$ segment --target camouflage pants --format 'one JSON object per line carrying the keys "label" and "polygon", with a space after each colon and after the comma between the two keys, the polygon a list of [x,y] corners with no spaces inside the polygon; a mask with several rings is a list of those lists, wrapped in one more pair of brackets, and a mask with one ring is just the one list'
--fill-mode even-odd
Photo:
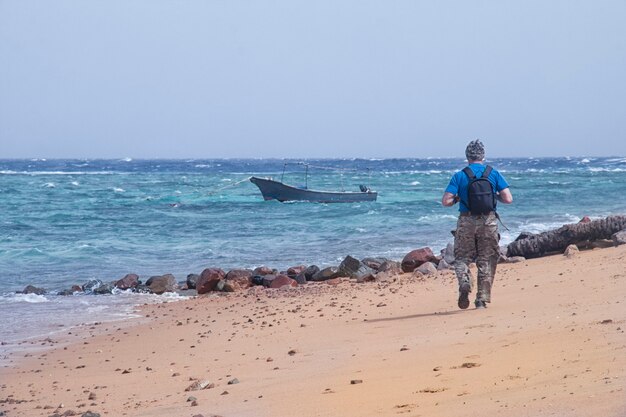
{"label": "camouflage pants", "polygon": [[496,215],[493,213],[488,215],[474,216],[460,216],[458,220],[454,243],[455,271],[459,284],[466,283],[472,284],[472,277],[468,266],[475,261],[478,269],[477,278],[477,287],[476,300],[491,302],[491,288],[495,275],[499,254],[499,235]]}

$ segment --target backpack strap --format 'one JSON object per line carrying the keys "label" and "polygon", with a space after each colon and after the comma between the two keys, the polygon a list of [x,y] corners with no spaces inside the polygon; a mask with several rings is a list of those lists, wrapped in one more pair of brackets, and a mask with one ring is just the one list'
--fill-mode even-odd
{"label": "backpack strap", "polygon": [[472,180],[476,178],[474,173],[469,166],[466,166],[462,171],[468,176],[470,180]]}
{"label": "backpack strap", "polygon": [[490,165],[487,165],[481,177],[482,178],[488,178],[491,173],[493,169]]}

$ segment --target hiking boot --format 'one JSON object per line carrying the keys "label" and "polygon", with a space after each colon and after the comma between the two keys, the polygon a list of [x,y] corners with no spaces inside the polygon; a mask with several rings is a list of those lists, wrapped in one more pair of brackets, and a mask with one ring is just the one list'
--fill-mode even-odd
{"label": "hiking boot", "polygon": [[463,283],[459,286],[459,290],[458,307],[461,309],[466,309],[468,308],[470,303],[469,298],[469,294],[471,290],[471,285],[468,283]]}
{"label": "hiking boot", "polygon": [[487,308],[487,305],[485,301],[481,300],[477,300],[476,299],[475,304],[476,309],[483,309]]}

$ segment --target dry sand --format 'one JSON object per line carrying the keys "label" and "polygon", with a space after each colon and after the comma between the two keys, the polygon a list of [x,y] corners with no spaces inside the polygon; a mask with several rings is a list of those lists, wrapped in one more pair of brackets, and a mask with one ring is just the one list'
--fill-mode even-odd
{"label": "dry sand", "polygon": [[[89,410],[108,416],[296,416],[621,416],[626,415],[626,299],[626,246],[582,252],[570,259],[560,255],[499,267],[490,307],[484,310],[458,310],[456,306],[456,284],[451,271],[420,280],[406,274],[386,283],[311,285],[306,289],[258,291],[256,295],[231,294],[142,307],[146,319],[121,324],[109,323],[84,327],[47,343],[55,346],[44,352],[15,355],[9,366],[0,369],[0,409],[8,416],[46,416],[73,411],[79,415]],[[214,388],[185,392],[194,377],[214,384]],[[195,396],[197,405],[187,400]]]}

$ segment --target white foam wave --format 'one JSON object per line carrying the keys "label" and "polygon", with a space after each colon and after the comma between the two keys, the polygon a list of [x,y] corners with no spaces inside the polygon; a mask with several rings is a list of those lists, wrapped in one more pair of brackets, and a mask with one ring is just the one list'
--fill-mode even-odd
{"label": "white foam wave", "polygon": [[125,162],[132,162],[133,160],[132,158],[128,157],[124,158],[120,161]]}
{"label": "white foam wave", "polygon": [[31,293],[32,294],[18,294],[14,293],[12,294],[6,294],[1,297],[0,296],[0,300],[12,303],[43,303],[51,301],[43,295],[39,295]]}
{"label": "white foam wave", "polygon": [[422,184],[418,181],[414,181],[409,184],[413,186],[414,186]]}
{"label": "white foam wave", "polygon": [[436,215],[428,215],[420,216],[417,220],[418,222],[429,223],[438,221],[443,220],[456,220],[457,218],[458,217],[450,214],[438,214]]}
{"label": "white foam wave", "polygon": [[46,183],[42,185],[42,187],[49,188],[54,188],[57,186],[54,183],[50,182],[48,183]]}
{"label": "white foam wave", "polygon": [[71,185],[75,186],[79,186],[79,182],[75,181],[73,181],[72,180]]}
{"label": "white foam wave", "polygon": [[114,192],[121,193],[125,192],[125,190],[123,188],[115,187],[113,189]]}
{"label": "white foam wave", "polygon": [[626,172],[626,169],[622,168],[608,168],[594,167],[590,167],[589,166],[588,171],[593,172]]}
{"label": "white foam wave", "polygon": [[[109,171],[24,171],[4,170],[0,170],[0,175],[25,175],[34,176],[57,175],[109,175],[114,174],[117,172]],[[118,174],[124,174],[122,173],[117,173]]]}

